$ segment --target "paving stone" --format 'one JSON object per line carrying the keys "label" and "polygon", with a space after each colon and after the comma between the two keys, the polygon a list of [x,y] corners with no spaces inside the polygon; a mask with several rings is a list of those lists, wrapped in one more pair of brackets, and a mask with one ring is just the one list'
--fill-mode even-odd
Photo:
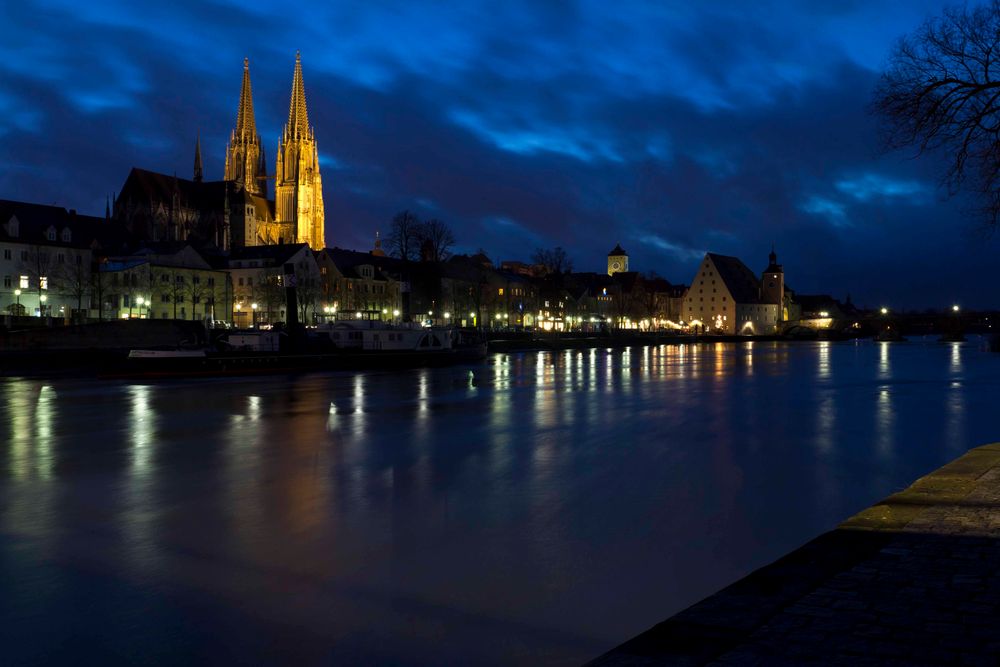
{"label": "paving stone", "polygon": [[596,665],[752,664],[771,665],[823,664],[828,665],[1000,665],[1000,444],[975,449],[813,541],[592,662]]}

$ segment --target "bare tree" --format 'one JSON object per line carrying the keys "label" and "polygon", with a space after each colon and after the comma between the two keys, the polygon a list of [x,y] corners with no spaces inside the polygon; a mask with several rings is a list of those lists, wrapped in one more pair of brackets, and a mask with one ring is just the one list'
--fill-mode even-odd
{"label": "bare tree", "polygon": [[73,315],[74,319],[85,317],[84,304],[88,299],[91,292],[93,283],[90,262],[84,262],[82,253],[69,256],[72,261],[60,263],[54,273],[57,288],[63,294],[73,299],[76,303],[76,309]]}
{"label": "bare tree", "polygon": [[19,265],[20,269],[29,279],[29,288],[33,287],[39,299],[40,311],[44,310],[42,300],[49,288],[49,282],[54,266],[52,259],[51,248],[36,245],[32,245],[23,256]]}
{"label": "bare tree", "polygon": [[405,210],[395,215],[392,220],[390,233],[387,239],[390,255],[406,260],[418,260],[420,247],[420,231],[421,223],[418,217],[409,211]]}
{"label": "bare tree", "polygon": [[451,255],[450,249],[455,243],[455,238],[453,232],[447,224],[437,219],[430,219],[418,225],[416,234],[421,254],[424,258],[433,261],[446,261]]}
{"label": "bare tree", "polygon": [[316,303],[321,294],[321,290],[318,279],[306,271],[296,271],[296,291],[299,313],[299,320],[301,324],[309,324],[309,313],[311,309],[315,314]]}
{"label": "bare tree", "polygon": [[873,108],[883,119],[883,143],[888,150],[915,146],[918,155],[931,151],[943,151],[950,160],[942,179],[951,195],[963,189],[973,192],[982,202],[981,214],[992,231],[1000,221],[1000,0],[991,0],[984,5],[972,8],[958,7],[946,10],[942,16],[930,19],[915,33],[900,40],[891,53],[889,64],[875,92]]}
{"label": "bare tree", "polygon": [[543,266],[548,273],[553,274],[561,274],[571,272],[573,267],[572,261],[566,252],[562,247],[556,247],[552,249],[537,249],[532,256],[532,262],[539,265]]}
{"label": "bare tree", "polygon": [[191,320],[201,319],[196,316],[196,310],[197,306],[201,305],[204,312],[210,313],[211,309],[211,304],[206,301],[211,298],[213,290],[203,281],[203,277],[196,273],[191,276],[190,282],[185,285],[186,296],[189,296],[192,304]]}

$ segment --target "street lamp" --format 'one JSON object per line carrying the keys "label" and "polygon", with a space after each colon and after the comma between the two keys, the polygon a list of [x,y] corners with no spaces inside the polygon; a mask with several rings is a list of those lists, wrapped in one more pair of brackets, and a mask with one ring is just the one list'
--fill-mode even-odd
{"label": "street lamp", "polygon": [[140,296],[136,300],[139,311],[139,318],[142,319],[142,308],[145,302],[144,298]]}
{"label": "street lamp", "polygon": [[888,314],[888,308],[884,307],[882,307],[880,311],[882,315],[884,315]]}
{"label": "street lamp", "polygon": [[40,304],[39,313],[39,317],[44,316],[44,312],[45,304],[47,300],[47,295],[43,294],[39,298]]}
{"label": "street lamp", "polygon": [[449,320],[451,316],[450,312],[446,312],[444,313],[444,317],[447,321],[448,318]]}
{"label": "street lamp", "polygon": [[252,323],[254,328],[258,327],[257,326],[257,317],[256,313],[258,308],[258,304],[254,301],[251,305],[252,311],[252,318],[253,322]]}
{"label": "street lamp", "polygon": [[960,307],[958,304],[954,304],[952,307],[952,311],[956,313],[960,311]]}
{"label": "street lamp", "polygon": [[21,289],[15,289],[14,293],[16,298],[17,307],[16,310],[18,314],[19,316],[20,314],[20,305],[19,298],[22,292]]}

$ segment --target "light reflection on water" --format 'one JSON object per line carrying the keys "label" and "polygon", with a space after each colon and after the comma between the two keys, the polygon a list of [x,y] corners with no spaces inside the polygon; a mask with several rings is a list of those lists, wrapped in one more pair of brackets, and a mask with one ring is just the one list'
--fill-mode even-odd
{"label": "light reflection on water", "polygon": [[992,409],[1000,395],[1000,358],[973,343],[710,344],[494,355],[478,366],[399,372],[136,384],[9,379],[0,384],[0,623],[20,638],[14,658],[72,659],[62,648],[86,636],[121,654],[138,646],[155,661],[355,662],[578,664],[783,553],[975,445],[998,439]]}

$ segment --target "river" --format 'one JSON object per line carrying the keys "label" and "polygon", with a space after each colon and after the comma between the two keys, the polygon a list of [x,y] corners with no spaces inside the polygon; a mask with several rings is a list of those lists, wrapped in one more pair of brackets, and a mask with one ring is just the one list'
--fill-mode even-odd
{"label": "river", "polygon": [[0,622],[6,664],[79,662],[353,664],[580,664],[788,551],[974,446],[1000,439],[1000,358],[976,339],[964,344],[855,342],[714,344],[491,355],[483,364],[442,369],[137,383],[11,378],[0,380]]}

